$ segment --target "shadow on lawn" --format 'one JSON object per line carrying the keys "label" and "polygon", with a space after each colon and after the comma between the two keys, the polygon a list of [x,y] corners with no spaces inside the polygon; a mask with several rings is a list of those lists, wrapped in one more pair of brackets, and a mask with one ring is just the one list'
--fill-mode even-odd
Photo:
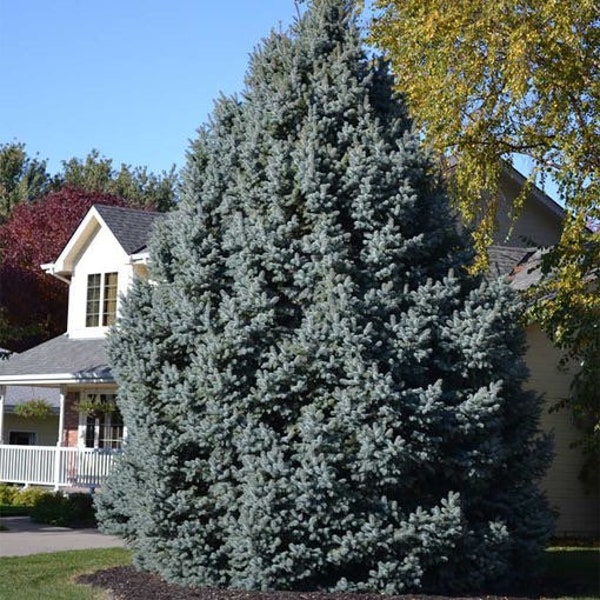
{"label": "shadow on lawn", "polygon": [[545,572],[536,583],[539,590],[535,590],[537,597],[542,596],[549,598],[562,596],[579,597],[600,597],[600,551],[597,547],[593,549],[581,549],[551,550],[546,553],[546,567]]}
{"label": "shadow on lawn", "polygon": [[[167,584],[154,575],[137,571],[132,567],[116,567],[80,577],[79,582],[110,590],[121,600],[195,600],[377,600],[394,598],[371,594],[331,594],[315,592],[247,592],[238,590],[218,589],[193,589]],[[547,562],[545,574],[535,579],[525,588],[508,593],[504,591],[501,595],[477,595],[472,597],[490,599],[527,598],[542,598],[547,599],[568,597],[573,598],[599,597],[600,589],[600,552],[596,550],[573,550],[569,551],[549,551],[546,556]],[[428,596],[410,595],[396,598],[427,598],[441,600],[445,596]]]}

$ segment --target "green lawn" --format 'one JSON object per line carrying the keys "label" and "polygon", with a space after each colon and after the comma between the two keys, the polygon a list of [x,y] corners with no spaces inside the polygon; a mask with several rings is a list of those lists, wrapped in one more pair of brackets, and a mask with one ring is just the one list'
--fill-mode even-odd
{"label": "green lawn", "polygon": [[[96,591],[89,587],[74,584],[72,580],[79,575],[114,566],[130,564],[130,553],[123,549],[98,549],[96,550],[74,551],[19,557],[0,558],[0,598],[12,598],[20,600],[99,600],[102,596],[102,591]],[[551,593],[542,593],[545,598],[559,599],[574,598],[578,600],[600,598],[600,549],[552,549],[546,553],[546,584],[555,582],[556,586]],[[532,590],[532,597],[540,596]]]}
{"label": "green lawn", "polygon": [[551,582],[556,581],[556,589],[564,590],[568,593],[569,588],[573,588],[572,594],[566,597],[589,598],[600,598],[600,548],[553,548],[546,552],[546,577]]}
{"label": "green lawn", "polygon": [[81,574],[119,565],[130,564],[130,554],[127,550],[116,548],[114,549],[103,549],[72,551],[38,555],[0,558],[0,598],[27,600],[96,600],[102,597],[102,592],[86,586],[77,585],[72,582],[73,578]]}

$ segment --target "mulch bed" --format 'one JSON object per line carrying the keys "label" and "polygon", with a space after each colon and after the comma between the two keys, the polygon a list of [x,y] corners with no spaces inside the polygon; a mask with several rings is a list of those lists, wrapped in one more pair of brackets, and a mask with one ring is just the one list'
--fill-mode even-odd
{"label": "mulch bed", "polygon": [[[129,566],[112,568],[81,576],[77,579],[78,583],[90,585],[110,591],[112,600],[382,600],[382,595],[374,594],[340,594],[317,592],[253,592],[229,589],[199,588],[190,588],[166,583],[156,575],[139,571]],[[566,583],[557,586],[556,582],[540,580],[532,583],[532,589],[518,595],[480,595],[471,597],[486,600],[521,600],[527,598],[548,598],[579,594],[585,590],[579,590],[576,582]],[[439,596],[406,595],[402,596],[384,596],[385,600],[443,600],[451,597]],[[465,600],[466,597],[453,596],[450,600]]]}

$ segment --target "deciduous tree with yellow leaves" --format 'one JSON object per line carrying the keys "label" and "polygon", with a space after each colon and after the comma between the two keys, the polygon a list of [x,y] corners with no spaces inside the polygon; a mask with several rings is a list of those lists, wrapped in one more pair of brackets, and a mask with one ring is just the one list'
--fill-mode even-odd
{"label": "deciduous tree with yellow leaves", "polygon": [[486,246],[490,243],[497,206],[495,201],[502,164],[520,154],[530,158],[534,167],[530,179],[551,177],[556,183],[567,213],[560,243],[545,256],[544,267],[547,276],[536,290],[532,313],[559,347],[582,365],[569,403],[580,423],[586,423],[584,445],[596,465],[600,447],[600,295],[595,281],[600,260],[600,233],[590,231],[589,224],[600,219],[600,123],[597,104],[600,94],[600,13],[597,0],[453,0],[375,0],[376,14],[371,27],[371,41],[388,54],[400,90],[405,94],[415,120],[428,144],[443,155],[452,155],[457,161],[454,179],[457,203],[467,222],[477,225],[474,235],[480,256],[480,268],[486,265]]}

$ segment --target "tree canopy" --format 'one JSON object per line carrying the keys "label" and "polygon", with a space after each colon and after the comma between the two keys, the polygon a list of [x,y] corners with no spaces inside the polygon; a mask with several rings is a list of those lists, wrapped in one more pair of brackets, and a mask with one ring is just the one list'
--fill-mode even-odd
{"label": "tree canopy", "polygon": [[101,526],[128,538],[137,565],[181,584],[256,589],[319,589],[397,593],[414,590],[470,590],[528,575],[550,530],[550,516],[536,483],[549,461],[547,440],[538,436],[539,397],[524,390],[523,334],[516,317],[520,309],[505,281],[489,284],[465,270],[474,253],[451,219],[447,197],[426,154],[421,149],[385,65],[364,53],[350,0],[315,0],[289,33],[273,32],[253,54],[242,98],[222,98],[190,151],[180,206],[162,222],[150,244],[151,282],[134,281],[109,342],[110,361],[119,387],[119,403],[128,431],[126,451],[97,498]]}
{"label": "tree canopy", "polygon": [[156,174],[141,166],[133,166],[122,163],[117,170],[113,165],[113,160],[101,155],[98,150],[92,149],[84,159],[75,157],[62,161],[61,169],[53,175],[48,172],[46,161],[31,156],[27,153],[25,144],[18,142],[0,144],[0,219],[7,218],[16,205],[36,199],[51,191],[56,191],[65,185],[84,190],[114,195],[125,199],[130,207],[149,208],[164,212],[173,208],[177,201],[179,177],[174,165],[167,171]]}
{"label": "tree canopy", "polygon": [[58,176],[61,183],[90,191],[112,194],[126,200],[130,207],[150,208],[163,212],[170,210],[175,206],[178,190],[178,176],[173,165],[170,170],[157,175],[148,171],[147,167],[134,167],[122,163],[119,169],[114,169],[112,159],[101,156],[97,150],[92,150],[84,160],[73,158],[62,163],[62,170]]}
{"label": "tree canopy", "polygon": [[[474,234],[479,256],[479,267],[486,267],[486,247],[491,241],[502,161],[511,162],[516,155],[528,156],[534,168],[529,181],[554,179],[566,211],[560,244],[546,253],[543,265],[547,276],[531,293],[532,309],[529,314],[581,369],[571,397],[565,401],[573,407],[579,423],[586,423],[586,448],[595,449],[591,459],[596,465],[600,456],[600,323],[600,295],[595,280],[600,257],[600,232],[588,228],[600,218],[600,19],[596,0],[507,0],[499,3],[482,0],[376,0],[378,12],[372,24],[371,41],[384,50],[390,60],[396,80],[427,143],[441,154],[453,157],[455,198],[466,220],[477,226]],[[522,202],[529,189],[526,185],[518,201]]]}
{"label": "tree canopy", "polygon": [[[550,176],[558,182],[561,196],[570,212],[597,218],[599,209],[600,137],[598,106],[600,94],[600,21],[595,0],[488,2],[484,0],[460,0],[450,3],[439,0],[377,0],[379,12],[373,23],[371,39],[387,52],[399,87],[405,95],[417,124],[422,127],[427,142],[441,153],[450,153],[458,161],[457,180],[461,193],[459,200],[465,216],[472,219],[494,204],[481,204],[481,190],[496,191],[501,159],[510,160],[514,154],[526,155],[534,161],[536,174]],[[566,229],[582,226],[574,219],[566,221]],[[483,225],[492,227],[493,210]],[[485,242],[487,232],[484,226],[479,239]]]}
{"label": "tree canopy", "polygon": [[52,187],[52,179],[46,169],[46,162],[30,156],[26,153],[25,145],[17,142],[0,144],[0,221],[6,218],[17,204],[31,200],[42,195]]}

